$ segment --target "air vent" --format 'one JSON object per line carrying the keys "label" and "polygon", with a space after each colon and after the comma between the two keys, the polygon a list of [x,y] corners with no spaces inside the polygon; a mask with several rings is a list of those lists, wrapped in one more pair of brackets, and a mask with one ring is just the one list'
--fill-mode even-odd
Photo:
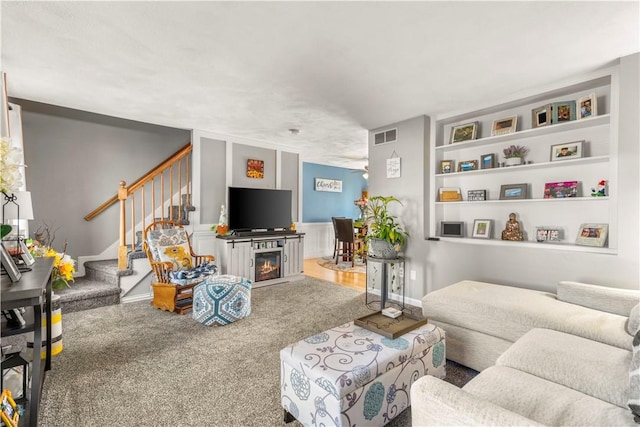
{"label": "air vent", "polygon": [[397,128],[395,129],[391,129],[374,134],[374,145],[379,145],[394,142],[397,140]]}

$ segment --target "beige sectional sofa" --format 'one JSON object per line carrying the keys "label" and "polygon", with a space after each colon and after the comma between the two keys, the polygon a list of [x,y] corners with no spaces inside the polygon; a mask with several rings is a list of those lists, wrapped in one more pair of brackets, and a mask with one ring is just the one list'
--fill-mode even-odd
{"label": "beige sectional sofa", "polygon": [[636,425],[627,404],[629,399],[629,371],[633,336],[627,329],[630,323],[629,314],[640,301],[640,291],[623,290],[572,282],[560,282],[556,294],[472,281],[464,281],[428,294],[423,299],[423,313],[430,321],[443,329],[447,338],[447,358],[482,372],[461,389],[436,378],[427,376],[415,382],[411,390],[413,426],[446,425]]}

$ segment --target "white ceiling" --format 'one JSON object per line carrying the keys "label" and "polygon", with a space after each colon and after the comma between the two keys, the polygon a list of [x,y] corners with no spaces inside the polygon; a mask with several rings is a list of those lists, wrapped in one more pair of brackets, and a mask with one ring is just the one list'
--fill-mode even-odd
{"label": "white ceiling", "polygon": [[[423,114],[434,115],[483,104],[525,90],[605,66],[619,57],[639,51],[639,2],[628,2],[364,2],[1,2],[2,32],[1,69],[7,73],[9,96],[151,123],[189,129],[197,129],[276,143],[300,152],[304,161],[356,168],[365,165],[368,130]],[[299,136],[290,135],[288,128],[300,128]]]}

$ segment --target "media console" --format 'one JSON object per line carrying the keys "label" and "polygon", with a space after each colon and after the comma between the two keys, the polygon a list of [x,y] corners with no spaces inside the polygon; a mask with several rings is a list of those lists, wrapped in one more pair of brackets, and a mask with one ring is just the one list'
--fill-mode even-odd
{"label": "media console", "polygon": [[259,232],[239,235],[227,235],[217,236],[216,241],[218,258],[217,262],[222,274],[232,274],[250,279],[254,282],[253,286],[257,287],[303,279],[304,247],[304,233],[276,232]]}

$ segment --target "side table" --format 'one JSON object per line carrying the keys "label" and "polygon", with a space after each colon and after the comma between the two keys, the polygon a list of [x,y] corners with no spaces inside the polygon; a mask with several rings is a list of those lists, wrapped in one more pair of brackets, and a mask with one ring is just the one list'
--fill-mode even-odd
{"label": "side table", "polygon": [[[372,257],[368,256],[366,259],[367,265],[367,273],[370,263],[381,263],[381,283],[380,306],[381,311],[386,305],[388,297],[388,266],[391,265],[400,264],[399,271],[400,271],[399,280],[401,280],[402,294],[402,302],[400,305],[400,309],[405,309],[405,297],[404,274],[404,267],[405,261],[403,257],[391,258],[392,259]],[[365,303],[368,307],[369,304],[377,301],[368,302],[368,291],[365,294]],[[368,286],[368,279],[367,284]]]}

